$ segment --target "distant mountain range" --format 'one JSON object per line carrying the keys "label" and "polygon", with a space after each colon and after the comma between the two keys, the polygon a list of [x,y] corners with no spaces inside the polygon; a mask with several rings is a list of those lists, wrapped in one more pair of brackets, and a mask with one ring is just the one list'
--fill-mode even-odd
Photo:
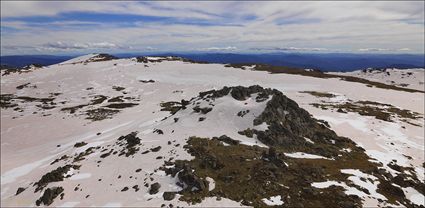
{"label": "distant mountain range", "polygon": [[324,71],[350,71],[367,68],[383,68],[387,67],[404,68],[423,68],[425,65],[424,55],[418,55],[372,54],[302,54],[286,53],[264,54],[230,54],[217,53],[213,54],[168,54],[170,55],[183,56],[183,57],[198,61],[203,61],[215,63],[261,63],[279,66],[286,66],[304,68],[318,69]]}
{"label": "distant mountain range", "polygon": [[[416,55],[410,54],[347,54],[337,53],[319,54],[297,53],[278,53],[256,54],[215,53],[172,53],[150,54],[140,54],[131,53],[127,54],[112,54],[118,57],[123,58],[133,57],[142,55],[161,56],[178,56],[198,61],[214,63],[257,63],[268,64],[278,66],[284,66],[317,69],[324,71],[351,71],[368,68],[423,68],[425,65],[425,58],[423,54]],[[16,67],[21,67],[30,64],[37,63],[43,65],[49,65],[59,63],[72,58],[76,56],[62,56],[40,55],[16,55],[12,56],[1,56],[1,64]]]}
{"label": "distant mountain range", "polygon": [[74,56],[64,56],[44,55],[14,55],[10,56],[1,56],[0,61],[1,65],[5,65],[15,67],[21,67],[26,66],[32,64],[39,64],[44,66],[49,65],[56,64],[70,59],[76,57]]}

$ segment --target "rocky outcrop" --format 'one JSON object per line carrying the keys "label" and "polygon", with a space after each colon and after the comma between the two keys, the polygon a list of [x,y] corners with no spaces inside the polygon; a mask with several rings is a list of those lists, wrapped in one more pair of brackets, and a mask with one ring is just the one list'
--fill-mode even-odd
{"label": "rocky outcrop", "polygon": [[140,56],[138,57],[136,57],[136,62],[143,63],[147,63],[150,61],[146,58],[148,57]]}
{"label": "rocky outcrop", "polygon": [[36,192],[43,189],[45,187],[50,183],[53,182],[63,181],[65,177],[64,175],[72,168],[77,168],[74,166],[70,165],[66,165],[62,167],[59,167],[56,169],[43,175],[42,177],[38,182],[34,183],[34,186],[36,186],[35,192]]}
{"label": "rocky outcrop", "polygon": [[161,111],[169,111],[172,115],[176,113],[177,112],[182,109],[186,109],[186,106],[190,104],[190,101],[187,101],[183,99],[179,102],[173,101],[160,103],[161,109]]}
{"label": "rocky outcrop", "polygon": [[[268,147],[246,145],[225,135],[211,138],[189,137],[187,143],[184,147],[194,159],[188,160],[167,161],[162,169],[168,174],[179,179],[178,185],[183,188],[180,200],[196,203],[201,201],[203,197],[223,197],[238,201],[247,206],[262,207],[266,205],[262,199],[284,193],[282,200],[287,207],[327,207],[331,206],[346,207],[362,207],[362,201],[360,197],[346,194],[344,188],[337,186],[331,186],[323,189],[312,186],[312,182],[337,181],[343,183],[373,197],[368,189],[351,181],[348,174],[342,174],[345,169],[355,169],[374,177],[373,183],[380,183],[376,191],[388,200],[380,200],[384,203],[397,203],[410,207],[411,203],[406,197],[400,187],[413,187],[419,191],[423,186],[414,174],[401,175],[394,177],[383,169],[381,164],[372,162],[363,149],[347,138],[338,136],[335,132],[331,130],[326,122],[314,118],[305,110],[299,107],[297,103],[285,96],[282,92],[257,86],[246,87],[239,86],[201,92],[198,97],[191,99],[190,103],[199,107],[201,99],[209,102],[210,106],[214,106],[214,100],[224,96],[229,96],[238,101],[255,98],[257,102],[265,102],[265,109],[252,121],[254,127],[238,131],[238,134],[259,140]],[[207,177],[213,178],[215,182],[214,189],[208,190]],[[405,172],[409,170],[389,164],[394,170]],[[314,159],[304,157],[305,153],[322,156]]]}
{"label": "rocky outcrop", "polygon": [[237,140],[235,140],[225,135],[223,135],[219,137],[214,137],[212,138],[223,142],[230,145],[238,145],[240,142]]}
{"label": "rocky outcrop", "polygon": [[201,63],[205,64],[209,62],[197,61],[196,61],[189,59],[185,58],[176,56],[156,56],[155,59],[149,59],[149,57],[141,56],[138,57],[136,57],[136,62],[143,63],[150,63],[148,62],[154,63],[158,63],[164,61],[180,61],[190,63]]}
{"label": "rocky outcrop", "polygon": [[78,142],[74,144],[74,147],[77,148],[87,145],[87,143],[83,141],[84,142]]}
{"label": "rocky outcrop", "polygon": [[119,144],[123,146],[124,146],[124,148],[119,155],[124,155],[124,153],[126,157],[130,156],[136,153],[136,152],[140,149],[136,146],[140,144],[140,138],[136,136],[137,134],[137,132],[133,132],[129,134],[128,135],[119,137],[118,140]]}
{"label": "rocky outcrop", "polygon": [[194,112],[199,113],[206,114],[212,110],[212,108],[210,107],[204,107],[202,108],[198,106],[196,106],[193,108]]}
{"label": "rocky outcrop", "polygon": [[62,187],[54,187],[50,188],[47,188],[42,196],[36,201],[36,205],[39,206],[42,204],[46,206],[48,206],[53,203],[54,199],[61,194],[64,190]]}
{"label": "rocky outcrop", "polygon": [[21,187],[20,186],[17,190],[15,195],[18,195],[24,191],[25,191],[25,188]]}
{"label": "rocky outcrop", "polygon": [[272,90],[270,89],[265,89],[258,85],[252,85],[254,86],[246,87],[241,86],[229,87],[224,87],[220,90],[212,90],[204,92],[199,93],[199,97],[202,98],[209,98],[213,99],[218,98],[225,96],[229,94],[235,99],[241,101],[245,100],[253,94],[258,93],[256,100],[257,102],[261,102],[265,100],[272,94]]}
{"label": "rocky outcrop", "polygon": [[92,57],[85,61],[85,63],[92,62],[108,61],[111,60],[118,59],[118,58],[109,54],[106,54],[103,53],[96,55]]}
{"label": "rocky outcrop", "polygon": [[[253,120],[253,125],[256,126],[264,124],[268,126],[267,130],[245,129],[237,133],[251,137],[255,136],[266,145],[279,147],[291,151],[302,151],[313,154],[316,154],[331,158],[339,155],[341,149],[352,143],[351,139],[337,136],[336,133],[313,117],[305,110],[299,107],[297,103],[287,97],[281,92],[275,89],[264,88],[257,85],[247,87],[240,86],[230,87],[224,87],[219,90],[212,90],[199,93],[198,99],[213,100],[224,96],[229,95],[236,100],[243,101],[254,95],[257,102],[263,102],[267,101],[266,107],[262,113]],[[206,109],[195,106],[195,112],[206,113],[210,111],[210,107],[205,107]],[[316,144],[306,142],[305,138],[308,138]],[[242,116],[244,112],[240,112],[237,116]]]}
{"label": "rocky outcrop", "polygon": [[[252,130],[252,131],[261,142],[270,146],[278,146],[291,151],[303,151],[314,154],[318,154],[327,157],[334,157],[340,154],[340,149],[353,142],[347,138],[337,136],[336,133],[315,119],[305,110],[299,107],[297,103],[283,95],[283,93],[277,90],[264,90],[263,94],[270,93],[273,97],[268,101],[264,110],[259,116],[254,119],[253,123],[255,126],[265,123],[269,126],[266,131]],[[308,138],[313,141],[315,145],[306,142],[304,138]]]}

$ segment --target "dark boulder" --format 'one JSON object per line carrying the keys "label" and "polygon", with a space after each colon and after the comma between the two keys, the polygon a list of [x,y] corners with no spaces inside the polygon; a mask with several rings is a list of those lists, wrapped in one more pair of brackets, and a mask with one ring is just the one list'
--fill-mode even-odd
{"label": "dark boulder", "polygon": [[158,152],[161,148],[161,146],[158,146],[154,148],[149,149],[153,152]]}
{"label": "dark boulder", "polygon": [[212,108],[208,107],[204,107],[202,108],[198,106],[196,106],[192,109],[197,113],[199,113],[206,114],[212,110]]}
{"label": "dark boulder", "polygon": [[155,183],[150,186],[149,193],[150,194],[152,195],[158,193],[161,186],[160,184],[156,182],[157,183]]}
{"label": "dark boulder", "polygon": [[139,80],[140,82],[145,83],[154,83],[155,81],[151,79],[149,80]]}
{"label": "dark boulder", "polygon": [[218,137],[214,137],[212,138],[220,141],[221,141],[230,145],[238,145],[240,142],[237,140],[235,140],[225,135],[223,135],[221,136],[217,138]]}
{"label": "dark boulder", "polygon": [[77,148],[80,147],[87,145],[87,143],[83,141],[84,142],[78,142],[73,146]]}
{"label": "dark boulder", "polygon": [[25,192],[25,188],[21,187],[20,186],[17,190],[15,195],[17,195],[23,192],[24,190]]}
{"label": "dark boulder", "polygon": [[208,191],[209,184],[208,181],[204,180],[200,178],[193,172],[191,167],[187,165],[185,165],[182,170],[183,171],[179,172],[178,177],[180,181],[187,185],[188,186],[184,189],[187,190],[191,191],[195,189],[197,190],[195,191]]}
{"label": "dark boulder", "polygon": [[190,101],[187,101],[183,99],[181,101],[181,105],[184,106],[186,106],[190,104]]}
{"label": "dark boulder", "polygon": [[160,129],[154,129],[153,133],[156,133],[160,135],[164,134],[162,130]]}
{"label": "dark boulder", "polygon": [[174,192],[164,192],[163,195],[163,199],[167,201],[173,200],[175,197],[176,193]]}
{"label": "dark boulder", "polygon": [[244,135],[249,138],[253,138],[254,134],[254,130],[253,130],[249,128],[242,131],[239,131],[238,134],[243,135]]}

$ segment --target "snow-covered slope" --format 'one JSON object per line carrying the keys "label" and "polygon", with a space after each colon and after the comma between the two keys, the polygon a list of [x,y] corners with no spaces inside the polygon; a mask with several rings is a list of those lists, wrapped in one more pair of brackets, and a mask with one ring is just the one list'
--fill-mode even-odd
{"label": "snow-covered slope", "polygon": [[367,79],[372,81],[381,82],[386,84],[393,85],[401,87],[405,87],[413,89],[422,90],[422,92],[425,88],[424,81],[425,76],[423,68],[413,69],[400,69],[391,68],[387,69],[371,69],[359,70],[351,72],[330,72],[330,74],[346,75],[351,76]]}
{"label": "snow-covered slope", "polygon": [[[37,204],[55,206],[140,206],[145,207],[172,206],[264,206],[271,205],[294,206],[323,206],[337,203],[341,206],[355,206],[400,205],[404,206],[423,205],[424,161],[423,94],[369,87],[360,83],[287,74],[270,74],[264,71],[243,70],[218,64],[202,64],[179,60],[174,57],[162,58],[158,57],[126,59],[99,58],[98,54],[92,54],[26,73],[12,73],[1,77],[1,206],[33,206]],[[328,123],[331,130],[324,126]]]}
{"label": "snow-covered slope", "polygon": [[91,62],[106,61],[114,59],[116,59],[115,57],[108,54],[89,54],[82,56],[71,59],[70,60],[59,63],[58,65],[75,64],[85,64]]}

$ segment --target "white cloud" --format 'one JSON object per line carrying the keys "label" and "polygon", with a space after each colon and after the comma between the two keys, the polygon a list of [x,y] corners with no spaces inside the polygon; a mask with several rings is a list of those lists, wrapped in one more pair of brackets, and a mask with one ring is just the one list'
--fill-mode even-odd
{"label": "white cloud", "polygon": [[50,42],[36,47],[38,51],[49,50],[47,51],[66,50],[78,50],[97,49],[110,49],[117,48],[121,47],[113,43],[104,42],[92,43],[66,43],[59,41],[55,42]]}
{"label": "white cloud", "polygon": [[179,9],[178,4],[167,4],[172,10],[159,6],[159,3],[153,2],[122,1],[108,1],[100,3],[95,1],[80,1],[76,2],[70,1],[1,1],[1,18],[7,17],[40,16],[54,16],[62,13],[75,12],[93,12],[98,13],[121,14],[133,14],[157,16],[178,17],[180,18],[187,17],[206,19],[213,17],[205,13],[188,9],[182,8]]}
{"label": "white cloud", "polygon": [[252,50],[263,51],[327,51],[330,49],[324,48],[310,48],[292,47],[273,47],[271,48],[252,48]]}
{"label": "white cloud", "polygon": [[87,49],[89,46],[86,44],[75,43],[71,44],[67,43],[64,43],[60,41],[56,41],[58,42],[53,42],[44,44],[43,47],[47,48],[56,49],[61,49],[65,50],[74,49]]}
{"label": "white cloud", "polygon": [[115,45],[117,44],[105,42],[102,42],[98,43],[93,43],[89,44],[90,47],[97,48],[115,48],[119,46]]}
{"label": "white cloud", "polygon": [[393,49],[385,48],[361,48],[363,49],[358,49],[358,51],[365,52],[375,52],[390,51],[410,51],[410,49],[408,48]]}
{"label": "white cloud", "polygon": [[368,52],[372,51],[376,52],[377,51],[389,51],[389,49],[381,48],[362,48],[357,50],[363,52]]}
{"label": "white cloud", "polygon": [[198,50],[205,51],[233,51],[237,50],[237,47],[232,46],[229,46],[225,47],[214,47],[202,48]]}

